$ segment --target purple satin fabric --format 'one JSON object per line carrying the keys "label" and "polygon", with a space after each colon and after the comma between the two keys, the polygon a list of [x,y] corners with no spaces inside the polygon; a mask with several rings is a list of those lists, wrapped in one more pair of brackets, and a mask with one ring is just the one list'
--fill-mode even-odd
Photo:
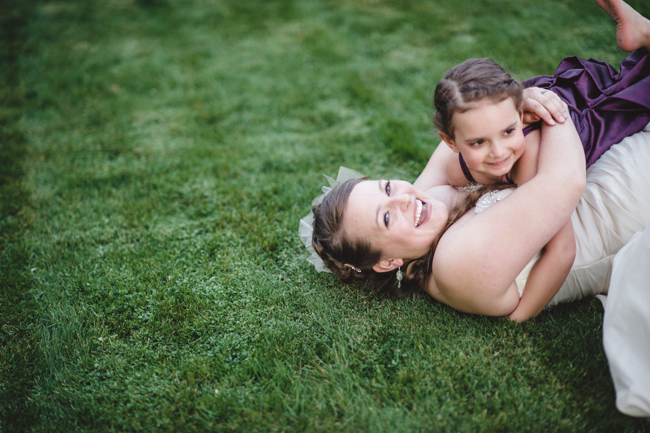
{"label": "purple satin fabric", "polygon": [[594,163],[610,146],[641,130],[650,120],[650,53],[645,50],[637,50],[622,61],[620,66],[621,72],[617,73],[610,64],[593,59],[585,60],[574,56],[565,58],[552,76],[541,76],[529,79],[523,82],[525,88],[535,86],[551,90],[557,94],[568,104],[571,117],[579,134],[585,150],[587,167]]}

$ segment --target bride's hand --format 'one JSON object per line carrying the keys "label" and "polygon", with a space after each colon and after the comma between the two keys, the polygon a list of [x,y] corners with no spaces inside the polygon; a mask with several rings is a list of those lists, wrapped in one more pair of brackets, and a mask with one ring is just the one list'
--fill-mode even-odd
{"label": "bride's hand", "polygon": [[568,117],[568,107],[554,92],[536,87],[530,87],[523,90],[523,104],[524,116],[523,121],[527,124],[536,122],[541,119],[550,125],[555,125],[556,121],[560,123],[564,123]]}

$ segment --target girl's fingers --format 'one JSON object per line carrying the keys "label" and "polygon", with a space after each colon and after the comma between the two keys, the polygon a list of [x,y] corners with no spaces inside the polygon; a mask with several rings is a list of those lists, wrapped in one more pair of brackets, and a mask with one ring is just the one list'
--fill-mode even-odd
{"label": "girl's fingers", "polygon": [[558,122],[562,123],[568,119],[568,110],[567,106],[557,94],[549,90],[540,91],[540,101],[544,106],[543,100],[544,96],[549,102],[547,108]]}
{"label": "girl's fingers", "polygon": [[552,91],[535,87],[524,89],[524,99],[523,107],[524,111],[537,116],[545,121],[548,125],[553,125],[557,122],[562,123],[568,118],[568,112],[566,104]]}

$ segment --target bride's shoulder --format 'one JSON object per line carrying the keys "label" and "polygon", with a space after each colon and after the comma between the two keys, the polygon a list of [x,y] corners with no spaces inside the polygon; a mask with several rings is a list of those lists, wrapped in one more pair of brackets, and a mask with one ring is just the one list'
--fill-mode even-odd
{"label": "bride's shoulder", "polygon": [[467,268],[467,264],[464,258],[468,247],[471,247],[466,243],[464,226],[472,220],[475,216],[474,212],[468,212],[448,228],[439,240],[431,263],[432,283],[436,291],[440,291],[448,282],[453,281],[455,275]]}
{"label": "bride's shoulder", "polygon": [[426,191],[427,195],[446,204],[450,209],[457,204],[467,195],[467,191],[460,190],[455,187],[448,185],[443,185],[434,187]]}
{"label": "bride's shoulder", "polygon": [[499,190],[490,191],[482,195],[478,200],[474,208],[469,210],[449,227],[438,241],[435,254],[432,263],[432,271],[436,276],[438,286],[444,286],[445,282],[450,275],[452,279],[460,272],[461,273],[467,269],[466,259],[468,255],[468,249],[473,250],[476,245],[482,245],[481,239],[477,239],[483,232],[475,230],[466,230],[466,226],[472,222],[475,218],[481,218],[480,214],[491,206],[495,205],[510,195],[514,191],[513,187]]}

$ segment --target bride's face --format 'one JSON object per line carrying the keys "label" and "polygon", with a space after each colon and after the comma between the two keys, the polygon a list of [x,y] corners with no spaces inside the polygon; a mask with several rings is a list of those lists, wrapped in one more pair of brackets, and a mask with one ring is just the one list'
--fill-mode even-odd
{"label": "bride's face", "polygon": [[354,187],[347,203],[343,220],[344,230],[349,236],[367,241],[375,248],[381,250],[381,259],[415,259],[427,254],[434,240],[439,236],[448,218],[449,211],[446,205],[422,193],[407,181],[395,181],[379,180],[379,181],[362,181]]}

